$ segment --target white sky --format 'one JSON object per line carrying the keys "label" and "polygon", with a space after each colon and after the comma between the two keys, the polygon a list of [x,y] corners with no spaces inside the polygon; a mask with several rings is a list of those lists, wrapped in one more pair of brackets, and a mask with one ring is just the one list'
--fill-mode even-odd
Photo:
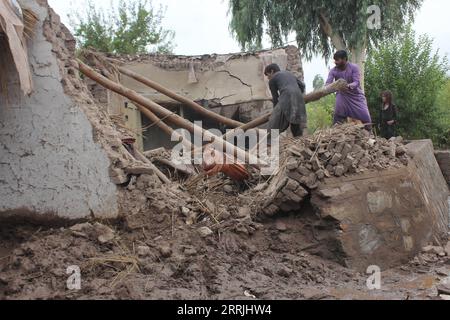
{"label": "white sky", "polygon": [[[176,32],[174,43],[176,44],[175,53],[185,55],[197,55],[213,53],[231,53],[240,51],[240,46],[232,37],[229,31],[228,0],[152,0],[155,5],[163,4],[167,9],[163,25]],[[435,39],[435,47],[450,57],[450,24],[448,16],[450,9],[450,0],[425,0],[423,7],[417,14],[415,28],[419,34],[427,34]],[[85,3],[85,0],[48,0],[50,4],[61,17],[63,21],[70,29],[70,25],[66,15],[74,10],[82,10]],[[305,79],[310,90],[315,75],[320,74],[326,79],[328,68],[324,60],[320,58],[315,58],[310,62],[304,61]],[[111,1],[115,2],[117,0],[95,0],[96,5],[106,8],[110,7]]]}

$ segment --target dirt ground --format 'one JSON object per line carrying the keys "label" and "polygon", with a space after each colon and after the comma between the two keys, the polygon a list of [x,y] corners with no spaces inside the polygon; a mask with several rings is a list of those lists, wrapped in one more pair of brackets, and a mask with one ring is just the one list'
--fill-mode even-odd
{"label": "dirt ground", "polygon": [[[149,212],[139,220],[144,223],[141,229],[130,230],[125,221],[110,226],[112,230],[101,224],[80,225],[70,228],[45,228],[32,226],[2,225],[0,229],[0,299],[265,299],[441,299],[438,294],[437,286],[450,276],[450,259],[431,253],[422,254],[406,265],[383,272],[381,290],[368,291],[366,282],[369,275],[357,273],[327,259],[321,258],[320,241],[313,227],[314,217],[309,209],[302,213],[261,219],[254,221],[248,217],[241,219],[229,219],[211,234],[203,234],[199,232],[203,222],[189,226],[182,214],[163,214],[159,212]],[[67,268],[74,265],[81,268],[81,290],[73,291],[67,289]]]}
{"label": "dirt ground", "polygon": [[[91,222],[61,227],[48,227],[25,225],[23,221],[0,225],[0,299],[263,299],[313,299],[446,299],[450,293],[450,257],[432,248],[416,257],[408,264],[389,270],[382,270],[380,290],[368,290],[367,281],[370,275],[345,268],[340,253],[324,241],[331,228],[319,221],[307,196],[300,209],[289,213],[279,213],[273,216],[258,214],[264,195],[262,186],[267,183],[259,174],[245,183],[236,183],[222,176],[207,178],[202,175],[187,179],[169,171],[165,171],[174,181],[173,185],[161,185],[154,176],[141,175],[130,180],[123,193],[122,205],[127,211],[122,220],[113,222]],[[81,290],[68,290],[67,282],[72,273],[66,271],[73,266],[80,267]],[[379,163],[383,152],[373,153],[373,163]],[[312,143],[311,150],[318,148]]]}

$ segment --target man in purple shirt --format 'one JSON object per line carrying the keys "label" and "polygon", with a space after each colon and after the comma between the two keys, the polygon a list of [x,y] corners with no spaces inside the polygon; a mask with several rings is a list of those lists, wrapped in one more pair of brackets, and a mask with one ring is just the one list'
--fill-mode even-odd
{"label": "man in purple shirt", "polygon": [[342,79],[346,80],[348,84],[347,89],[343,91],[339,91],[336,96],[336,105],[334,117],[334,124],[343,123],[349,118],[361,121],[363,124],[367,125],[367,128],[371,128],[372,121],[368,107],[367,100],[361,86],[361,75],[359,66],[348,61],[348,55],[346,51],[342,50],[337,52],[334,56],[336,67],[331,70],[326,84],[330,84],[337,80]]}

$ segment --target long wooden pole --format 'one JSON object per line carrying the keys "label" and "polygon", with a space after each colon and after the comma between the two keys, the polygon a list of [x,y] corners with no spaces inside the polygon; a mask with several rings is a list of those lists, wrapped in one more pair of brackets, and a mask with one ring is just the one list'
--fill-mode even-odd
{"label": "long wooden pole", "polygon": [[231,152],[241,161],[248,161],[252,164],[260,164],[264,165],[265,163],[258,158],[239,148],[221,138],[214,135],[210,132],[173,113],[156,103],[138,94],[137,92],[106,78],[82,62],[81,60],[77,59],[74,67],[91,79],[108,89],[131,100],[139,106],[144,107],[162,118],[170,118],[170,121],[180,127],[185,129],[194,134],[202,134],[204,138],[212,142],[218,150],[222,150],[225,152]]}
{"label": "long wooden pole", "polygon": [[[342,79],[337,81],[320,89],[306,95],[305,95],[304,99],[306,104],[319,100],[331,94],[344,89],[347,87],[347,82]],[[271,112],[260,117],[233,130],[228,131],[223,137],[225,139],[233,135],[236,130],[241,130],[246,131],[251,129],[256,128],[268,122],[272,114]]]}
{"label": "long wooden pole", "polygon": [[193,101],[185,97],[178,94],[154,81],[123,67],[118,67],[119,72],[149,87],[179,102],[200,114],[210,119],[226,125],[232,128],[242,127],[243,123],[233,120],[206,109],[201,106]]}
{"label": "long wooden pole", "polygon": [[166,184],[170,184],[171,182],[171,180],[162,172],[148,159],[138,150],[135,150],[135,152],[137,159],[138,160],[148,165],[155,173],[161,180],[162,182]]}

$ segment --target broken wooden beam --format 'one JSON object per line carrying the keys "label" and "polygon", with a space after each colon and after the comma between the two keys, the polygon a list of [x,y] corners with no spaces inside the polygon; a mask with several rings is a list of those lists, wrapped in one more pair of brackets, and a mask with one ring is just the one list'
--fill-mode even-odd
{"label": "broken wooden beam", "polygon": [[135,152],[137,160],[138,160],[144,163],[153,169],[154,173],[166,184],[170,184],[171,182],[171,180],[162,172],[147,158],[138,150],[135,150]]}
{"label": "broken wooden beam", "polygon": [[[317,101],[331,94],[344,89],[347,87],[347,82],[342,79],[337,81],[320,89],[308,94],[304,96],[305,103],[307,104],[312,102]],[[246,131],[251,129],[256,128],[268,122],[272,114],[273,113],[268,113],[256,119],[233,130],[228,131],[223,137],[225,139],[235,134],[235,131],[240,129],[241,130]]]}
{"label": "broken wooden beam", "polygon": [[161,117],[167,119],[181,128],[188,130],[191,134],[202,134],[203,138],[212,142],[216,149],[224,152],[225,153],[232,153],[233,158],[239,159],[239,161],[255,165],[259,164],[264,165],[265,163],[257,157],[237,147],[223,139],[179,116],[173,113],[156,103],[142,96],[135,91],[113,81],[108,79],[91,68],[78,59],[74,63],[74,67],[91,79],[108,89],[118,94],[127,98],[131,101],[137,104],[138,107],[144,109],[148,109],[156,115]]}
{"label": "broken wooden beam", "polygon": [[185,97],[180,95],[156,82],[147,78],[128,69],[120,66],[116,68],[120,71],[119,72],[159,92],[179,102],[203,116],[210,119],[233,128],[241,127],[243,123],[236,121],[218,114],[212,111],[206,109],[201,106],[195,102]]}

